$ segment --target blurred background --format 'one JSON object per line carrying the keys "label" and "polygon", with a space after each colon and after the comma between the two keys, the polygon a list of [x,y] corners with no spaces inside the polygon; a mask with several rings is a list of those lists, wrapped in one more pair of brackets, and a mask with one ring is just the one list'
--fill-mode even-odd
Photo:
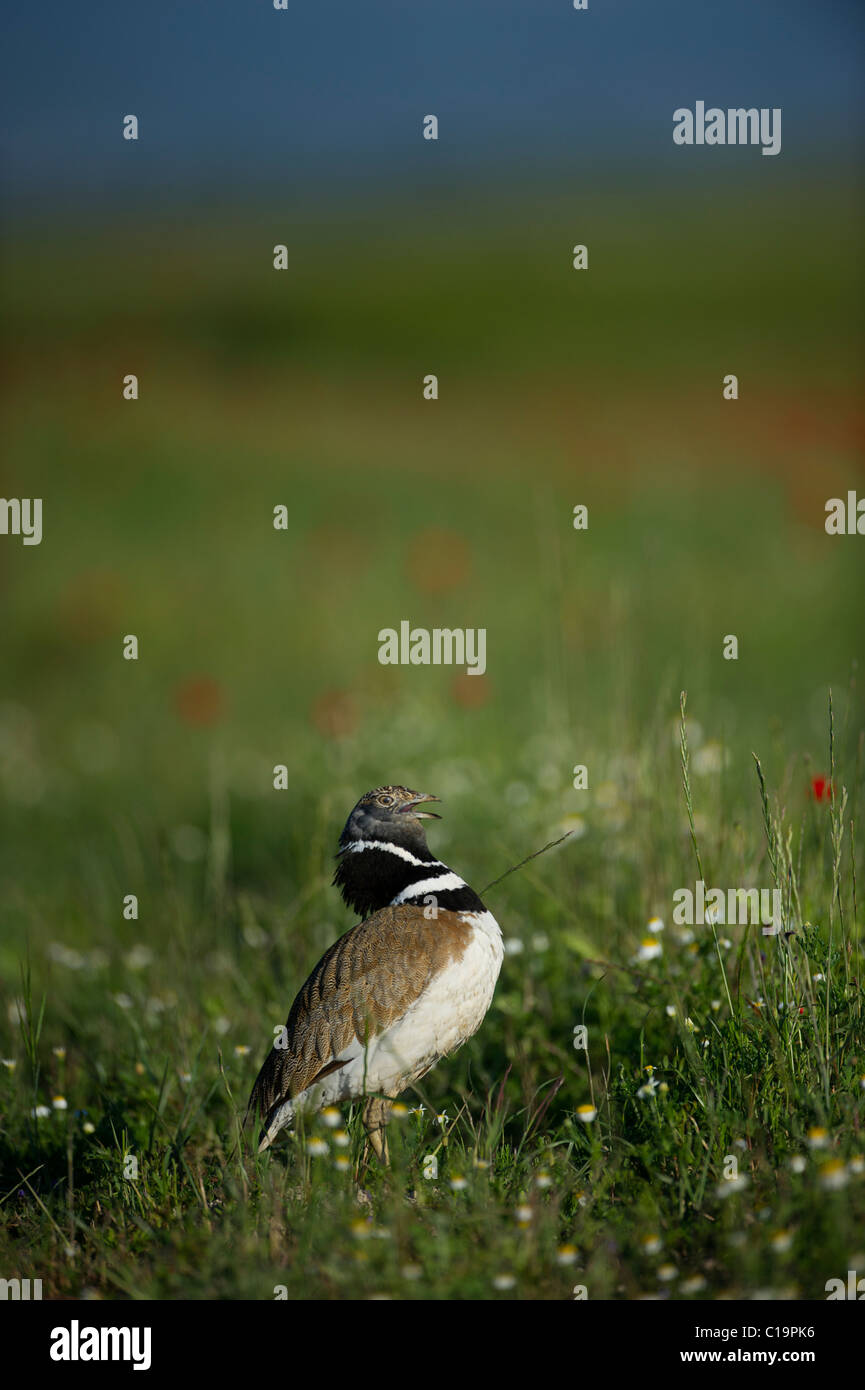
{"label": "blurred background", "polygon": [[[623,752],[663,741],[663,777],[681,688],[704,733],[751,790],[753,746],[777,779],[792,753],[826,773],[826,688],[857,698],[865,540],[824,534],[825,500],[864,487],[861,446],[862,9],[856,4],[593,0],[586,13],[561,0],[304,5],[91,3],[83,10],[51,1],[10,15],[3,65],[4,496],[44,498],[43,544],[1,537],[0,773],[7,971],[36,923],[63,939],[116,930],[117,899],[165,865],[221,898],[229,881],[286,901],[325,866],[346,813],[368,785],[403,780],[448,800],[435,843],[481,886],[569,816],[587,814]],[[487,674],[378,665],[378,633],[400,624],[487,628]],[[782,149],[674,147],[672,111],[696,103],[783,108]],[[589,793],[571,788],[575,763],[589,765]],[[289,793],[272,790],[274,765],[288,765]],[[139,637],[139,661],[121,660],[123,636]],[[725,634],[739,636],[739,661],[721,659]],[[738,374],[739,401],[721,398],[725,374]],[[140,399],[122,399],[125,374],[139,376]],[[572,269],[574,244],[588,246],[589,270]],[[421,138],[426,114],[439,117],[438,142]],[[572,529],[575,504],[589,507],[589,530]],[[140,121],[138,142],[121,138],[127,113]],[[439,377],[439,400],[422,399],[426,374]],[[272,269],[277,243],[288,246],[288,271]],[[278,504],[288,507],[287,531],[271,524]]]}

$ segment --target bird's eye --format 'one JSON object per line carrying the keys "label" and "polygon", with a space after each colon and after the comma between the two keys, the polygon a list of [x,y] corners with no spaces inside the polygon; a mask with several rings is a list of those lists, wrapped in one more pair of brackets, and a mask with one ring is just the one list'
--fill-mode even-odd
{"label": "bird's eye", "polygon": [[383,806],[388,806],[393,804],[395,799],[393,796],[387,795],[379,797],[379,804]]}

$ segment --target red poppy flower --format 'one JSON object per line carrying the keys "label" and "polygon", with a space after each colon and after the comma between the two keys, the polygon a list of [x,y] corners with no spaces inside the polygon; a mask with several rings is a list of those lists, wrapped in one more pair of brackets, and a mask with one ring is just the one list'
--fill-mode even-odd
{"label": "red poppy flower", "polygon": [[818,801],[831,800],[833,797],[833,788],[830,780],[823,777],[814,777],[811,782],[811,794],[814,799]]}
{"label": "red poppy flower", "polygon": [[222,716],[224,704],[222,689],[216,681],[208,677],[191,678],[179,686],[175,692],[175,704],[178,715],[183,722],[195,726],[206,726],[215,723]]}

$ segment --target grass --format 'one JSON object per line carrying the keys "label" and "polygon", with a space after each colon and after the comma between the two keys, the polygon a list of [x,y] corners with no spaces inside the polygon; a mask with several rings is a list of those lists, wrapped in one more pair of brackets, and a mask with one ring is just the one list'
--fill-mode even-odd
{"label": "grass", "polygon": [[[824,499],[855,485],[852,316],[837,291],[854,274],[846,241],[813,261],[797,298],[764,272],[789,208],[763,207],[754,260],[723,266],[724,339],[712,341],[693,287],[736,223],[735,199],[726,210],[687,203],[691,251],[669,243],[677,208],[653,201],[636,220],[646,272],[638,298],[600,273],[583,303],[563,296],[547,240],[511,229],[488,264],[489,223],[472,239],[452,211],[447,239],[389,263],[372,230],[356,227],[351,261],[329,258],[327,238],[292,248],[313,267],[297,294],[250,270],[252,247],[275,241],[270,223],[172,242],[172,254],[144,256],[130,285],[126,243],[68,244],[60,286],[36,240],[14,251],[18,287],[5,290],[16,334],[7,495],[44,496],[44,541],[37,549],[2,538],[4,696],[0,705],[0,1057],[0,1276],[42,1278],[45,1298],[303,1298],[534,1299],[753,1296],[824,1298],[825,1281],[864,1267],[862,889],[861,546],[822,532]],[[476,1038],[432,1071],[391,1128],[392,1172],[366,1175],[371,1207],[358,1204],[352,1174],[362,1143],[358,1112],[315,1119],[260,1160],[237,1146],[239,1120],[258,1066],[307,971],[351,920],[330,885],[337,834],[360,793],[399,780],[444,798],[430,844],[488,897],[509,945],[493,1005]],[[406,617],[420,625],[488,628],[488,675],[379,666],[376,632]],[[672,919],[673,893],[701,879],[711,886],[778,889],[789,934],[736,925],[683,926]],[[598,207],[592,236],[631,266],[630,223]],[[431,414],[419,396],[427,341],[439,344],[443,391]],[[719,377],[745,341],[742,400],[722,406]],[[820,248],[830,194],[814,213],[796,205],[804,240]],[[117,384],[132,362],[141,371],[142,399],[124,405]],[[505,870],[569,830],[564,842],[504,878]],[[121,660],[125,634],[139,636],[139,661]],[[572,530],[575,503],[589,505],[589,530]],[[273,506],[289,505],[288,530],[273,531]],[[739,660],[721,659],[727,633],[739,635]],[[573,789],[574,765],[587,765],[588,789]],[[288,768],[288,790],[273,790],[275,766]]]}
{"label": "grass", "polygon": [[[26,966],[19,990],[20,1033],[4,1045],[17,1065],[3,1069],[3,1267],[42,1278],[45,1296],[163,1298],[317,1298],[564,1298],[583,1285],[591,1298],[742,1296],[759,1290],[820,1299],[826,1280],[856,1267],[855,1235],[865,1216],[861,948],[856,910],[851,808],[862,785],[839,764],[833,801],[804,800],[793,759],[780,799],[755,776],[750,800],[725,815],[725,773],[713,745],[692,779],[687,738],[675,749],[668,719],[656,729],[657,756],[629,752],[572,824],[577,836],[503,881],[489,899],[504,925],[508,951],[493,1008],[476,1040],[432,1072],[391,1128],[392,1172],[369,1171],[370,1211],[358,1205],[351,1173],[362,1144],[358,1112],[316,1118],[261,1160],[235,1148],[243,1106],[270,1032],[333,925],[320,921],[329,846],[322,845],[314,889],[280,908],[247,892],[226,894],[201,865],[197,895],[174,863],[165,861],[141,913],[162,928],[138,927],[118,952],[47,945],[47,1001]],[[665,871],[675,883],[777,884],[790,933],[767,937],[753,927],[647,927]],[[464,790],[461,833],[483,835]],[[536,835],[538,807],[530,798],[520,815]],[[577,1026],[587,1028],[586,1050],[574,1046]],[[520,801],[525,784],[513,782],[505,796]],[[676,796],[678,754],[686,794]]]}

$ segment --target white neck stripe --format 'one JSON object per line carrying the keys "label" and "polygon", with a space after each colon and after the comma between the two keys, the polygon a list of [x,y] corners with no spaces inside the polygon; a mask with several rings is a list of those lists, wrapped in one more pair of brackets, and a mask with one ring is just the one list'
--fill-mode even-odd
{"label": "white neck stripe", "polygon": [[427,893],[444,892],[466,887],[465,882],[455,873],[448,871],[447,873],[431,878],[422,880],[410,885],[395,896],[391,901],[391,905],[398,905]]}
{"label": "white neck stripe", "polygon": [[425,868],[446,867],[441,861],[433,860],[422,860],[403,847],[390,842],[374,840],[352,841],[344,846],[341,852],[351,852],[358,853],[370,849],[380,849],[392,853],[412,865]]}

